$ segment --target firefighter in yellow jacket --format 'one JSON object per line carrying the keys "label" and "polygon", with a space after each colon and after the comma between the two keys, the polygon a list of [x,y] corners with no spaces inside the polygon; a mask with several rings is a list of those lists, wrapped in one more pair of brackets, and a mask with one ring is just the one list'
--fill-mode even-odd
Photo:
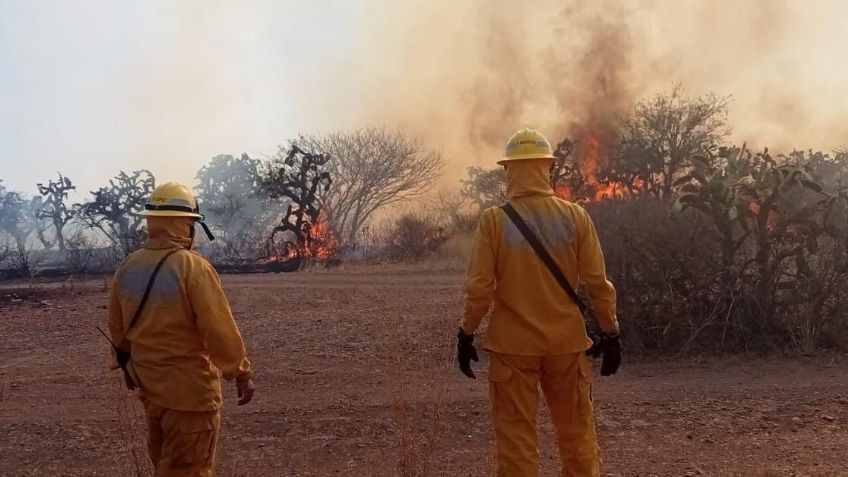
{"label": "firefighter in yellow jacket", "polygon": [[489,352],[489,387],[497,449],[498,476],[521,477],[538,476],[539,455],[536,419],[540,386],[548,405],[556,430],[564,476],[600,476],[600,459],[594,423],[591,390],[591,364],[586,352],[603,353],[602,375],[615,374],[620,360],[615,289],[606,277],[603,255],[594,226],[587,212],[576,204],[555,197],[549,175],[554,159],[549,141],[537,131],[524,129],[511,136],[504,157],[499,163],[506,168],[508,201],[542,242],[573,288],[583,280],[602,331],[596,343],[588,336],[580,309],[558,283],[517,227],[500,207],[485,209],[479,222],[465,284],[465,310],[458,336],[458,361],[463,374],[475,378],[469,362],[479,360],[473,344],[474,335],[490,305],[494,303],[483,347]]}
{"label": "firefighter in yellow jacket", "polygon": [[[192,251],[197,221],[204,225],[195,198],[185,186],[171,182],[156,188],[141,214],[146,217],[149,236],[144,248],[129,255],[116,271],[109,304],[109,328],[113,341],[121,350],[130,352],[127,382],[132,387],[137,386],[146,412],[149,452],[157,477],[204,477],[213,475],[214,458],[221,418],[222,394],[220,375],[235,380],[240,405],[247,404],[253,396],[252,367],[246,356],[245,346],[223,291],[218,274],[206,259]],[[156,275],[140,313],[133,321],[157,264],[170,252]]]}

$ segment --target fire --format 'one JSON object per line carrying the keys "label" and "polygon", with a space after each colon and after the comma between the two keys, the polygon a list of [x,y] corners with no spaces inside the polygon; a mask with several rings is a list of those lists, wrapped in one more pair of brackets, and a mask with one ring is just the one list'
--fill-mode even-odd
{"label": "fire", "polygon": [[[595,202],[607,199],[618,199],[626,197],[631,194],[631,189],[624,184],[616,181],[605,180],[600,177],[600,172],[603,155],[603,145],[598,135],[594,132],[589,132],[583,140],[582,155],[579,161],[578,168],[583,182],[575,187],[567,186],[559,186],[555,192],[558,197],[572,202]],[[639,184],[633,184],[638,188]]]}
{"label": "fire", "polygon": [[284,264],[305,259],[320,262],[330,260],[337,255],[340,245],[327,218],[328,214],[325,207],[313,223],[305,222],[301,228],[302,231],[300,241],[293,231],[287,231],[280,234],[282,238],[272,243],[269,255],[258,260],[259,265]]}
{"label": "fire", "polygon": [[334,232],[326,217],[326,207],[321,213],[315,223],[310,225],[304,243],[300,246],[299,255],[305,257],[321,261],[333,258],[336,254],[339,248],[339,244]]}

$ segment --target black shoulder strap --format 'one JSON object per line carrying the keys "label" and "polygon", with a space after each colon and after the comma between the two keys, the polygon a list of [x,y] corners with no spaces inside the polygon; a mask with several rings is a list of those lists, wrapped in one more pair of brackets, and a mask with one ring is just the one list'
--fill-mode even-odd
{"label": "black shoulder strap", "polygon": [[569,295],[578,307],[581,313],[585,314],[587,307],[575,290],[568,281],[564,274],[542,243],[510,203],[506,203],[500,207],[512,221],[559,284],[562,289]]}
{"label": "black shoulder strap", "polygon": [[153,271],[150,277],[143,295],[135,312],[130,322],[124,335],[128,334],[140,316],[148,299],[156,278],[165,261],[173,254],[180,250],[178,247],[167,252],[159,261]]}

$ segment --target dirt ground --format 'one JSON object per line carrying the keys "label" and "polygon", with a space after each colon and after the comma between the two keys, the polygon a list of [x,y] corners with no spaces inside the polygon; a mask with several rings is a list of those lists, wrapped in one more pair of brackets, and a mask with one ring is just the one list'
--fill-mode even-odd
{"label": "dirt ground", "polygon": [[[493,472],[493,438],[490,427],[484,362],[478,365],[482,379],[465,380],[451,363],[455,327],[460,310],[460,272],[436,267],[390,267],[338,269],[303,273],[224,276],[224,283],[258,373],[256,398],[249,406],[235,407],[234,386],[226,387],[225,426],[220,447],[219,474],[236,476],[341,475],[414,475],[483,476]],[[618,376],[596,379],[594,388],[605,475],[631,476],[732,475],[848,475],[848,356],[736,358],[653,361],[626,360]],[[120,388],[118,372],[107,371],[108,346],[94,327],[105,322],[106,280],[101,278],[45,282],[0,282],[0,476],[128,476],[147,469],[138,402]],[[548,419],[542,416],[542,475],[557,475],[558,460]]]}

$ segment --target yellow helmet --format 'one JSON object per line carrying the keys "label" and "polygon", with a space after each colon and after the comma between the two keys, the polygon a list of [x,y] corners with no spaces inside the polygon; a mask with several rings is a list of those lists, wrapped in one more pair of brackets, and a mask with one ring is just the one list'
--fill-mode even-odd
{"label": "yellow helmet", "polygon": [[168,182],[157,187],[148,199],[144,210],[137,215],[148,217],[191,217],[202,221],[204,216],[199,213],[197,200],[187,187],[177,182]]}
{"label": "yellow helmet", "polygon": [[536,130],[530,129],[524,129],[514,133],[507,143],[503,159],[497,162],[501,165],[511,161],[537,159],[556,159],[553,153],[550,143],[545,136]]}

